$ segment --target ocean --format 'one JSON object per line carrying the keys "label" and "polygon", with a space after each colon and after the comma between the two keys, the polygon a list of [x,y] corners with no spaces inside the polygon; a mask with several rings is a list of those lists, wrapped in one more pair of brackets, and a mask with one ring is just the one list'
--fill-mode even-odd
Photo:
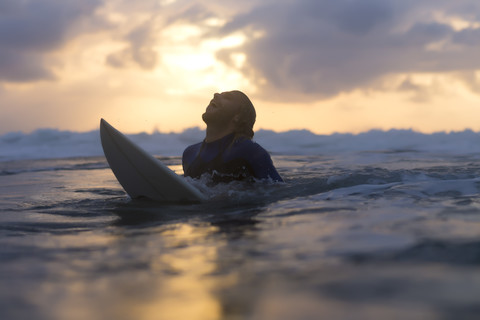
{"label": "ocean", "polygon": [[[471,131],[425,134],[407,130],[371,131],[356,135],[346,134],[318,135],[302,130],[279,133],[262,130],[256,133],[255,140],[268,150],[285,183],[225,184],[209,187],[202,181],[190,181],[210,197],[207,203],[190,205],[158,203],[128,198],[110,170],[102,153],[98,131],[80,133],[45,129],[28,133],[13,132],[0,136],[0,319],[90,319],[179,319],[183,320],[248,319],[257,320],[348,319],[478,319],[480,312],[480,133]],[[134,141],[159,158],[181,175],[181,155],[185,147],[202,139],[204,134],[201,129],[190,129],[180,133],[145,133],[129,135]]]}

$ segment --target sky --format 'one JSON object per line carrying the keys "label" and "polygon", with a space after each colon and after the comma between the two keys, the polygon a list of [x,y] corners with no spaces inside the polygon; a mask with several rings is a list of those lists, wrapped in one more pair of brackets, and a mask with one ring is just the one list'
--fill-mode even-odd
{"label": "sky", "polygon": [[236,89],[244,91],[252,100],[257,110],[256,129],[286,130],[305,129],[321,134],[340,132],[358,133],[370,130],[409,129],[427,133],[442,131],[480,130],[480,0],[241,0],[0,0],[0,134],[15,131],[29,132],[41,128],[77,131],[96,130],[102,117],[124,132],[180,132],[189,127],[204,127],[201,116],[214,93]]}

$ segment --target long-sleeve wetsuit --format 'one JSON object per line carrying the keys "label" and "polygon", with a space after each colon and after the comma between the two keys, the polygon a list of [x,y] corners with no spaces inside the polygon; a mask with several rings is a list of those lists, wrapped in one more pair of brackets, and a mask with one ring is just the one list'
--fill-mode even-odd
{"label": "long-sleeve wetsuit", "polygon": [[187,147],[183,154],[182,161],[184,171],[184,175],[194,178],[199,178],[202,174],[207,173],[211,174],[214,182],[227,182],[235,180],[262,179],[270,179],[274,181],[283,181],[274,166],[270,156],[266,150],[256,143],[247,138],[240,138],[233,142],[235,135],[231,134],[210,143],[203,142]]}

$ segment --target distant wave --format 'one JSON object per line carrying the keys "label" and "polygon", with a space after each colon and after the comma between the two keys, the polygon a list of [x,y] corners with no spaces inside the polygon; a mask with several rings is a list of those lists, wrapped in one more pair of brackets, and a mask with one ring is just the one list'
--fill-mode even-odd
{"label": "distant wave", "polygon": [[[333,153],[370,151],[385,152],[401,152],[405,151],[434,152],[453,154],[471,154],[480,152],[480,133],[469,130],[458,132],[425,134],[409,130],[391,130],[387,131],[373,130],[358,134],[345,134],[337,133],[329,135],[319,135],[306,130],[295,130],[284,132],[276,132],[268,130],[258,130],[253,139],[273,154],[292,155],[315,155]],[[62,131],[53,129],[40,129],[31,133],[11,132],[0,136],[0,161],[32,159],[103,156],[98,130],[87,132]],[[204,131],[198,128],[191,128],[179,133],[143,133],[127,135],[135,142],[152,154],[166,156],[180,156],[186,146],[201,141],[205,135]]]}

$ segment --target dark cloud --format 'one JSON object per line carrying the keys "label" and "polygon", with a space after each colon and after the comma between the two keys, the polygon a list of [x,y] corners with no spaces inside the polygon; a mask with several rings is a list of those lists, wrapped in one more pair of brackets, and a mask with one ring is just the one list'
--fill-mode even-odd
{"label": "dark cloud", "polygon": [[[476,46],[480,45],[480,28],[476,28],[478,29],[466,29],[456,33],[453,38],[454,43],[462,45],[471,46]],[[480,17],[479,20],[480,22]]]}
{"label": "dark cloud", "polygon": [[227,62],[230,54],[236,51],[246,53],[247,59],[244,72],[260,85],[264,79],[263,91],[269,94],[299,92],[316,97],[327,97],[358,88],[371,88],[378,80],[387,75],[398,73],[431,72],[444,72],[480,68],[479,29],[468,28],[460,31],[454,30],[449,24],[433,20],[433,12],[442,13],[478,22],[480,9],[475,0],[446,1],[442,0],[433,1],[391,0],[299,0],[279,2],[259,7],[247,13],[235,17],[220,31],[223,36],[239,30],[252,34],[256,31],[262,31],[265,36],[256,38],[252,36],[242,48],[225,50],[218,55]]}
{"label": "dark cloud", "polygon": [[82,18],[89,17],[100,4],[100,0],[69,1],[63,0],[0,0],[0,81],[31,81],[45,79],[52,79],[53,75],[43,56],[49,52],[59,48],[74,35],[74,26]]}
{"label": "dark cloud", "polygon": [[40,55],[31,54],[10,50],[0,49],[0,81],[3,79],[14,82],[21,82],[42,79],[54,79],[54,75],[48,69],[44,67],[42,59]]}
{"label": "dark cloud", "polygon": [[152,21],[148,21],[140,26],[135,28],[126,35],[124,39],[128,44],[126,48],[117,52],[108,55],[106,60],[107,64],[113,67],[120,68],[128,66],[129,62],[133,61],[144,69],[149,70],[153,69],[157,63],[157,52],[154,50],[155,40],[154,36],[155,32],[154,24]]}
{"label": "dark cloud", "polygon": [[365,34],[377,26],[389,20],[393,16],[391,4],[387,1],[377,0],[363,0],[361,1],[306,1],[304,6],[297,7],[298,13],[304,16],[309,16],[316,20],[320,19],[325,20],[346,32],[358,35]]}

